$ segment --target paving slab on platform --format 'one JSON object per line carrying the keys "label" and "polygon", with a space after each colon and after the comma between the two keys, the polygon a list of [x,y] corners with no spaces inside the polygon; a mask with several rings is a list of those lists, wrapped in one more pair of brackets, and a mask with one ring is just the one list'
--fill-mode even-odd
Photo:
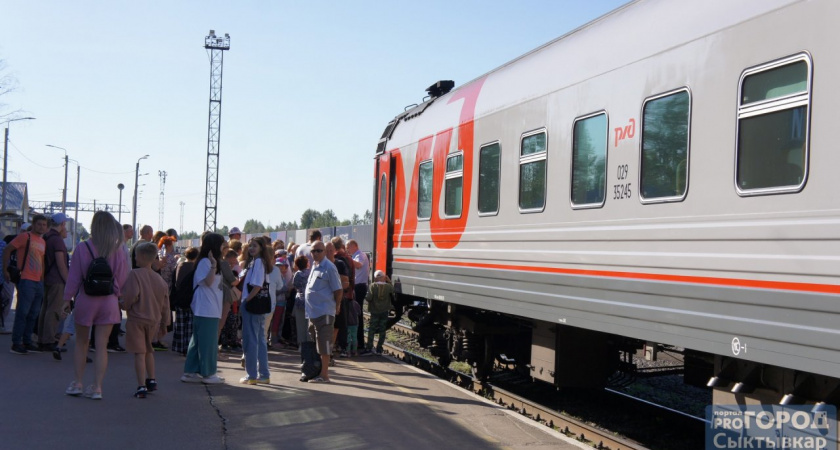
{"label": "paving slab on platform", "polygon": [[[332,384],[299,383],[299,354],[294,350],[269,351],[272,385],[242,385],[237,382],[244,374],[238,355],[223,354],[218,366],[228,383],[210,386],[180,383],[184,358],[172,352],[156,352],[159,391],[142,400],[134,398],[133,354],[110,354],[102,401],[65,396],[64,390],[73,377],[72,346],[59,363],[49,352],[22,356],[9,353],[10,335],[0,335],[0,443],[2,449],[52,449],[56,448],[185,449],[365,449],[532,448],[536,447],[579,448],[579,444],[483,399],[390,358],[379,356],[340,359],[331,370]],[[93,364],[87,364],[86,382],[93,380]]]}

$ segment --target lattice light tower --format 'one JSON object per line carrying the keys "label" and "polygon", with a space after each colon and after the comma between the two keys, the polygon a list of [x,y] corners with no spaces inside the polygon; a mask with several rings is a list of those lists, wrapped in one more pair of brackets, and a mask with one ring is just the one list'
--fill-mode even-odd
{"label": "lattice light tower", "polygon": [[166,171],[159,171],[160,183],[159,206],[159,223],[158,230],[164,230],[164,198],[165,184],[167,173]]}
{"label": "lattice light tower", "polygon": [[216,231],[216,223],[218,176],[222,90],[223,52],[230,49],[230,36],[226,32],[223,38],[215,36],[215,30],[210,30],[209,35],[205,37],[205,47],[208,51],[211,65],[210,76],[210,90],[208,132],[207,164],[205,212],[205,230]]}

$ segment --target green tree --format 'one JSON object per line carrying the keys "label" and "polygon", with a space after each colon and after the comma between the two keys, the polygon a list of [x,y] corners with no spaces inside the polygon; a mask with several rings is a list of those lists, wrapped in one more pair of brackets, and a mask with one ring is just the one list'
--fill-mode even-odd
{"label": "green tree", "polygon": [[184,232],[178,237],[183,240],[188,240],[195,239],[199,237],[198,233],[194,231],[186,231],[188,232]]}
{"label": "green tree", "polygon": [[317,227],[316,223],[320,220],[321,213],[315,210],[311,209],[307,209],[301,216],[300,224],[302,229],[307,229]]}
{"label": "green tree", "polygon": [[371,210],[366,210],[363,218],[361,223],[359,223],[363,225],[368,224],[372,224],[373,222],[373,215]]}
{"label": "green tree", "polygon": [[242,229],[243,233],[249,234],[254,233],[262,233],[266,232],[266,228],[263,223],[255,219],[248,219],[245,223]]}

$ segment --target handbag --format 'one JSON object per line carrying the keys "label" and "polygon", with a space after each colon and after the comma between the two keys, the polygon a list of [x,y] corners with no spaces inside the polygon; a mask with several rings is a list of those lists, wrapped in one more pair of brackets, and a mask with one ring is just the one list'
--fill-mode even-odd
{"label": "handbag", "polygon": [[[259,315],[266,314],[271,312],[271,303],[269,291],[269,286],[268,282],[264,282],[259,292],[256,296],[245,302],[244,306],[247,311],[252,314]],[[248,284],[250,290],[259,288],[257,286]]]}

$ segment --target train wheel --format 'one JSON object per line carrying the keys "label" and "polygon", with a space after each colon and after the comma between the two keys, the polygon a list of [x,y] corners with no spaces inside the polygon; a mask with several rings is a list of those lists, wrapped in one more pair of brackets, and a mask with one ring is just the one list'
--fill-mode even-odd
{"label": "train wheel", "polygon": [[493,368],[495,360],[493,341],[491,337],[485,336],[483,340],[484,342],[482,356],[483,356],[480,360],[472,362],[472,375],[478,380],[483,381],[489,378]]}

